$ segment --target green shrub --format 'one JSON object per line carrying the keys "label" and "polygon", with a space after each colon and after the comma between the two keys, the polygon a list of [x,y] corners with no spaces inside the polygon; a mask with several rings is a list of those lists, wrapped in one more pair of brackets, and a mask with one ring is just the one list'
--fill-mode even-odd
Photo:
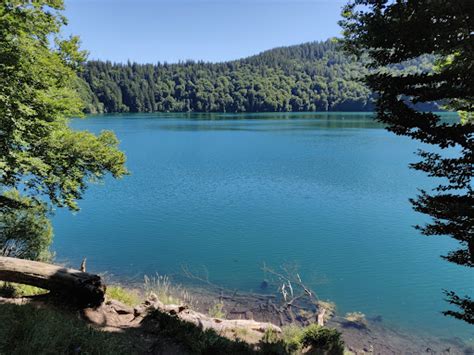
{"label": "green shrub", "polygon": [[309,353],[315,354],[342,355],[344,352],[344,344],[341,338],[341,334],[335,329],[321,327],[316,324],[312,324],[304,328],[295,325],[283,326],[281,335],[270,329],[266,331],[259,345],[260,352],[264,354],[281,355],[300,354],[304,348],[310,348]]}
{"label": "green shrub", "polygon": [[46,261],[50,258],[49,247],[52,241],[53,233],[51,223],[48,217],[49,210],[47,205],[34,199],[20,196],[19,190],[11,190],[1,195],[18,203],[20,207],[14,208],[4,207],[0,214],[0,256],[4,256],[35,260]]}
{"label": "green shrub", "polygon": [[334,355],[344,354],[344,343],[342,339],[341,340],[341,335],[336,329],[332,329],[319,326],[317,324],[313,324],[303,329],[303,333],[302,335],[301,342],[304,347],[311,347],[312,351],[318,353]]}
{"label": "green shrub", "polygon": [[295,325],[290,325],[282,328],[282,337],[286,345],[286,347],[289,353],[293,353],[298,351],[302,349],[302,344],[303,328]]}
{"label": "green shrub", "polygon": [[276,355],[281,355],[292,354],[288,351],[286,343],[276,331],[272,329],[267,329],[264,334],[259,344],[259,349],[261,354]]}

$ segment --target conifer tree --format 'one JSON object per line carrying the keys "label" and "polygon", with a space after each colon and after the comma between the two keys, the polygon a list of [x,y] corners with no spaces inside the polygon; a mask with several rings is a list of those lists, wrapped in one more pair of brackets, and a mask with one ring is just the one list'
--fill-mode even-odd
{"label": "conifer tree", "polygon": [[[421,191],[419,196],[411,200],[415,210],[431,217],[433,222],[417,227],[426,236],[449,236],[459,243],[458,249],[448,252],[443,258],[450,262],[467,267],[474,267],[474,198],[472,181],[474,170],[474,141],[474,2],[470,0],[352,0],[343,10],[344,43],[347,50],[360,56],[369,55],[368,68],[372,71],[366,78],[367,85],[376,93],[376,118],[387,125],[389,130],[398,135],[406,136],[432,146],[431,150],[420,150],[418,154],[423,160],[410,166],[436,179],[439,185],[431,191]],[[474,324],[474,302],[469,296],[460,297],[453,291],[446,291],[447,299],[457,310],[447,310],[445,314]],[[437,64],[432,70],[411,72],[393,70],[394,66],[400,65],[425,55],[435,56]],[[446,108],[460,112],[460,121],[452,123],[442,121],[437,113],[421,110],[419,105],[434,101],[443,102]]]}

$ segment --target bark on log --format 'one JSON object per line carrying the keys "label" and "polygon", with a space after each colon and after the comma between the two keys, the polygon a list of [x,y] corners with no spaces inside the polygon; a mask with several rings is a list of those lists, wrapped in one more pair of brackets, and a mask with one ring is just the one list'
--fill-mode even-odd
{"label": "bark on log", "polygon": [[55,293],[67,296],[66,301],[80,306],[95,307],[100,305],[104,301],[106,287],[100,276],[46,263],[7,257],[0,257],[0,280],[3,281],[25,284],[49,290]]}
{"label": "bark on log", "polygon": [[[267,330],[272,330],[280,334],[282,333],[281,328],[273,324],[265,322],[260,322],[249,319],[221,319],[212,317],[196,311],[192,310],[185,306],[173,305],[165,305],[154,297],[150,297],[142,306],[135,307],[135,314],[142,315],[148,311],[157,310],[176,317],[183,321],[191,323],[205,330],[208,329],[212,329],[222,336],[227,336],[231,333],[241,330],[245,331],[247,340],[248,342],[250,337],[259,341]],[[147,319],[146,314],[143,318]]]}

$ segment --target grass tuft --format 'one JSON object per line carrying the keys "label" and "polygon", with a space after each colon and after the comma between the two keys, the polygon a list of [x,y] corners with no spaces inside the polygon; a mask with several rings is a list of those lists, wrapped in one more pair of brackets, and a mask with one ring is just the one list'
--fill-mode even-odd
{"label": "grass tuft", "polygon": [[108,286],[106,292],[107,297],[121,302],[125,304],[133,307],[140,303],[141,301],[140,297],[134,291],[125,289],[124,288],[120,286],[115,285],[113,286]]}
{"label": "grass tuft", "polygon": [[165,275],[156,274],[156,275],[152,277],[144,276],[144,286],[147,297],[154,293],[156,295],[159,301],[166,305],[175,304],[191,305],[193,303],[193,299],[186,289],[185,289],[179,285],[173,285],[169,277]]}
{"label": "grass tuft", "polygon": [[130,344],[130,340],[125,335],[114,333],[105,333],[92,328],[75,316],[58,310],[35,307],[31,305],[22,305],[0,304],[0,354],[9,354],[13,355],[30,354],[40,355],[47,354],[133,354],[137,353]]}
{"label": "grass tuft", "polygon": [[48,293],[50,291],[43,289],[28,285],[0,281],[0,296],[12,298],[18,298],[23,297],[34,296]]}
{"label": "grass tuft", "polygon": [[214,304],[208,311],[209,316],[215,318],[219,318],[224,319],[226,316],[226,314],[224,310],[224,305],[222,302],[218,302]]}
{"label": "grass tuft", "polygon": [[352,313],[348,313],[345,315],[346,325],[358,328],[366,328],[368,327],[368,323],[366,318],[364,314],[360,312],[350,312]]}

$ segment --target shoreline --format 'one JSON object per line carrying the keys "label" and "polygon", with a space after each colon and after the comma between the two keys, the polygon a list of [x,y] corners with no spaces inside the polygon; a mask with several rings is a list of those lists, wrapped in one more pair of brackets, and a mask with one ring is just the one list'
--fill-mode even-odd
{"label": "shoreline", "polygon": [[[169,294],[176,300],[186,294],[188,306],[195,311],[208,314],[218,305],[225,319],[231,319],[254,320],[258,322],[267,322],[283,328],[291,325],[304,326],[318,322],[318,306],[308,300],[300,300],[292,307],[293,311],[283,308],[281,294],[262,294],[226,289],[213,284],[195,285],[170,284]],[[380,316],[364,318],[362,322],[351,322],[338,313],[333,308],[332,313],[325,322],[325,326],[336,329],[342,333],[347,349],[356,354],[371,353],[381,354],[422,353],[451,354],[474,354],[474,344],[469,344],[467,340],[456,337],[441,337],[419,329],[415,332],[386,322]],[[145,298],[147,292],[143,283],[133,282],[114,282],[115,277],[106,280],[111,285],[115,284],[135,291]],[[207,280],[201,280],[204,284]],[[324,301],[322,303],[332,304]]]}
{"label": "shoreline", "polygon": [[[156,310],[171,316],[175,315],[184,322],[190,322],[199,328],[204,324],[216,331],[218,336],[225,337],[232,341],[242,340],[250,344],[261,341],[267,327],[276,327],[280,335],[308,329],[312,326],[325,327],[327,331],[334,329],[340,333],[349,354],[419,354],[423,353],[442,354],[474,354],[474,344],[457,337],[441,337],[419,331],[415,332],[388,324],[380,316],[369,318],[359,312],[348,313],[343,316],[336,312],[336,306],[333,302],[320,300],[315,293],[305,285],[298,273],[277,272],[264,266],[265,270],[278,278],[277,284],[282,285],[274,294],[253,293],[227,289],[211,283],[205,278],[201,278],[185,269],[182,270],[194,281],[194,286],[184,286],[175,282],[167,276],[146,277],[144,283],[132,282],[121,282],[109,274],[100,276],[105,298],[99,306],[82,308],[83,319],[100,329],[111,331],[135,328],[143,329],[141,334],[153,337],[154,332],[159,331],[160,326],[147,331],[146,324],[142,324],[142,320],[149,319],[148,315]],[[30,287],[15,296],[0,296],[0,303],[10,303],[20,305],[37,302],[37,306],[46,305],[49,299],[53,304],[68,306],[54,293],[45,293],[45,290]],[[275,287],[275,279],[268,278],[262,282],[262,288],[271,290],[270,285]],[[250,343],[248,338],[238,338],[251,331]]]}

